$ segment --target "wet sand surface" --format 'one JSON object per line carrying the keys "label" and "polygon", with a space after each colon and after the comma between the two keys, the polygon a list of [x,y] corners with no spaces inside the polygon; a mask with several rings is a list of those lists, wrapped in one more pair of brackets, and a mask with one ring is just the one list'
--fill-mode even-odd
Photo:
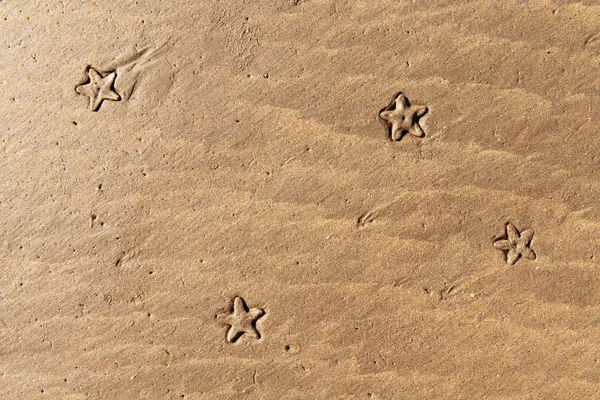
{"label": "wet sand surface", "polygon": [[600,8],[595,1],[418,1],[187,1],[0,2],[0,397],[8,399],[520,399],[595,398],[600,392],[600,95]]}

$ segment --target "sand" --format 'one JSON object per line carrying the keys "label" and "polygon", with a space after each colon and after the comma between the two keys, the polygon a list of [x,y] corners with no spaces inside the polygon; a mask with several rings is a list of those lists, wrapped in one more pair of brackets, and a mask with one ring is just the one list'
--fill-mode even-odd
{"label": "sand", "polygon": [[469,1],[440,0],[108,1],[5,1],[0,4],[0,399],[600,399],[600,6],[593,0]]}

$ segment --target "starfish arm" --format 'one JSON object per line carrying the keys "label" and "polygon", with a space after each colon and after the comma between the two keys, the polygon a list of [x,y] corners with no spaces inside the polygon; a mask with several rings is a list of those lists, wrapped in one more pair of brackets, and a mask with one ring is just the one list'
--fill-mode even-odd
{"label": "starfish arm", "polygon": [[80,94],[84,95],[88,95],[87,94],[89,90],[89,84],[83,84],[85,85],[80,85],[75,88],[75,91]]}
{"label": "starfish arm", "polygon": [[522,232],[520,238],[525,245],[528,245],[531,241],[533,237],[534,233],[534,231],[530,229],[529,229]]}
{"label": "starfish arm", "polygon": [[99,83],[102,79],[102,77],[99,73],[99,72],[92,68],[90,68],[88,72],[88,76],[89,76],[91,82],[95,83]]}
{"label": "starfish arm", "polygon": [[395,98],[396,109],[401,110],[402,110],[407,107],[409,107],[409,103],[407,97],[402,93],[401,93]]}
{"label": "starfish arm", "polygon": [[511,243],[507,240],[498,240],[493,243],[493,246],[497,249],[501,250],[506,251],[510,250],[512,247]]}
{"label": "starfish arm", "polygon": [[416,107],[415,114],[418,117],[416,118],[420,118],[427,114],[428,110],[428,107],[424,106],[418,106],[420,107]]}
{"label": "starfish arm", "polygon": [[229,343],[233,343],[245,332],[241,331],[240,331],[232,326],[228,329],[226,339]]}
{"label": "starfish arm", "polygon": [[251,308],[248,313],[252,321],[256,321],[257,320],[264,315],[264,311],[262,309],[256,308]]}
{"label": "starfish arm", "polygon": [[506,230],[508,238],[508,239],[511,243],[515,243],[519,238],[519,233],[517,229],[512,224],[508,223],[506,226]]}
{"label": "starfish arm", "polygon": [[108,75],[104,78],[106,82],[110,85],[114,85],[113,84],[116,78],[117,77],[116,72],[113,71],[113,72]]}
{"label": "starfish arm", "polygon": [[234,300],[233,305],[233,309],[234,313],[245,312],[247,311],[247,307],[244,300],[241,297],[237,296]]}
{"label": "starfish arm", "polygon": [[393,115],[393,111],[389,110],[385,110],[385,111],[380,112],[379,117],[380,115],[380,118],[386,121],[390,121]]}
{"label": "starfish arm", "polygon": [[527,259],[531,260],[535,260],[536,259],[536,255],[534,251],[530,248],[529,247],[525,247],[521,252],[522,256]]}
{"label": "starfish arm", "polygon": [[425,133],[418,123],[415,123],[411,128],[409,131],[411,134],[417,137],[424,137],[425,135]]}
{"label": "starfish arm", "polygon": [[507,256],[507,263],[509,266],[513,266],[517,261],[519,259],[520,255],[516,250],[512,249],[508,251]]}
{"label": "starfish arm", "polygon": [[111,90],[109,91],[108,91],[104,97],[104,98],[108,100],[119,101],[121,100],[121,98],[119,94]]}
{"label": "starfish arm", "polygon": [[101,96],[96,96],[98,95],[94,96],[91,96],[90,99],[90,109],[93,111],[97,111],[100,107],[101,104],[103,100]]}
{"label": "starfish arm", "polygon": [[89,82],[88,84],[81,85],[77,87],[76,88],[76,92],[83,95],[88,96],[90,99],[90,105],[98,95],[98,88]]}
{"label": "starfish arm", "polygon": [[231,318],[231,314],[225,313],[221,313],[216,316],[217,321],[218,321],[223,324],[228,325],[232,325]]}
{"label": "starfish arm", "polygon": [[403,131],[401,127],[396,125],[392,125],[390,132],[390,140],[395,141],[399,141],[401,140],[403,135]]}

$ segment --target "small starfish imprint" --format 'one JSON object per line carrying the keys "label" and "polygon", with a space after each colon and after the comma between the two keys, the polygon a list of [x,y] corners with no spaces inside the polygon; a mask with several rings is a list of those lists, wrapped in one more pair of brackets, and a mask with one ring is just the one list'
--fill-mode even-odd
{"label": "small starfish imprint", "polygon": [[392,100],[388,106],[380,110],[378,115],[380,120],[385,126],[391,141],[400,141],[407,132],[417,137],[424,137],[425,133],[419,124],[420,118],[427,114],[428,110],[427,106],[411,106],[409,100],[402,92],[398,92],[394,96]]}
{"label": "small starfish imprint", "polygon": [[522,257],[532,260],[536,260],[536,254],[529,246],[535,231],[530,229],[526,230],[521,233],[517,230],[515,226],[510,223],[507,223],[506,228],[506,239],[501,239],[497,240],[493,243],[494,247],[505,252],[506,256],[506,261],[508,265],[512,266]]}
{"label": "small starfish imprint", "polygon": [[93,111],[97,111],[104,100],[120,101],[121,97],[114,89],[114,82],[117,76],[115,71],[112,72],[104,77],[96,70],[92,67],[88,67],[88,82],[87,82],[76,87],[76,92],[80,94],[88,96],[90,99],[90,109]]}
{"label": "small starfish imprint", "polygon": [[261,336],[256,327],[256,321],[262,317],[265,313],[263,309],[255,308],[249,309],[246,304],[243,298],[237,296],[233,302],[233,310],[229,313],[223,313],[216,316],[216,318],[224,324],[229,326],[226,338],[229,343],[234,343],[245,333],[253,335],[256,339],[260,339]]}

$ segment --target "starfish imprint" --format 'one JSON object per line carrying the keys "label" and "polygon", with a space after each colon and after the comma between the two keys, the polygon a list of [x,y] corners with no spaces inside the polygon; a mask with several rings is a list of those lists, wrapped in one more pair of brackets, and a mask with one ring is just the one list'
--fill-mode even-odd
{"label": "starfish imprint", "polygon": [[400,141],[407,132],[417,137],[424,137],[425,133],[419,124],[420,118],[427,114],[428,110],[427,106],[411,106],[409,100],[402,92],[398,92],[394,96],[392,100],[388,106],[380,110],[378,115],[381,122],[385,125],[388,136],[391,141]]}
{"label": "starfish imprint", "polygon": [[521,257],[532,260],[536,260],[536,254],[529,246],[535,231],[530,229],[526,230],[521,233],[517,230],[515,226],[510,223],[506,223],[506,239],[501,239],[497,240],[493,243],[494,247],[505,252],[507,265],[513,266]]}
{"label": "starfish imprint", "polygon": [[256,327],[256,321],[266,314],[263,309],[255,308],[249,309],[246,304],[243,298],[238,296],[234,298],[232,311],[229,313],[223,313],[216,316],[217,319],[224,324],[229,326],[226,337],[227,341],[234,344],[242,335],[247,334],[253,335],[256,339],[260,339],[261,336]]}
{"label": "starfish imprint", "polygon": [[96,70],[92,67],[88,67],[88,82],[87,82],[76,87],[76,92],[80,94],[88,96],[90,99],[90,109],[93,111],[97,111],[104,100],[120,101],[121,97],[114,89],[114,82],[117,76],[115,71],[112,72],[104,77]]}

